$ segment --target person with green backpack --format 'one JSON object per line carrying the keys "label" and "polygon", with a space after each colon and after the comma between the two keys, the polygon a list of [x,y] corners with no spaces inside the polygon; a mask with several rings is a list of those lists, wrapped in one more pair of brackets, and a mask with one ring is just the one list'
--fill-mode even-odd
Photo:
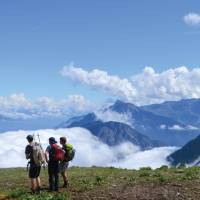
{"label": "person with green backpack", "polygon": [[69,163],[69,161],[70,161],[74,158],[75,154],[75,150],[71,144],[67,143],[67,141],[66,137],[61,137],[60,139],[60,143],[62,146],[62,148],[65,153],[64,159],[61,161],[60,162],[59,166],[59,170],[63,178],[64,183],[63,186],[63,187],[67,187],[69,184],[68,177],[66,171],[68,167]]}

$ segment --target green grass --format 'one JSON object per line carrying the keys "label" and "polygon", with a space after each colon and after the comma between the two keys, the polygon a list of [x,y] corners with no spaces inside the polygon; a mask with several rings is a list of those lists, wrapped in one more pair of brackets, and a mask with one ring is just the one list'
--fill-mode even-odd
{"label": "green grass", "polygon": [[8,196],[13,199],[28,200],[70,200],[70,198],[69,194],[65,193],[55,194],[57,195],[53,194],[52,194],[45,192],[42,193],[37,195],[32,195],[23,190],[15,190],[8,193]]}
{"label": "green grass", "polygon": [[[142,168],[138,170],[117,169],[112,167],[108,168],[102,168],[98,167],[86,168],[73,167],[68,170],[69,179],[70,185],[69,189],[65,190],[61,190],[61,192],[57,194],[55,193],[48,193],[47,189],[48,187],[48,178],[47,169],[41,171],[41,177],[43,188],[47,188],[39,195],[30,195],[29,180],[26,169],[22,168],[8,169],[0,169],[0,195],[7,195],[10,199],[29,200],[52,200],[50,199],[59,200],[69,200],[75,198],[77,194],[90,193],[94,193],[100,189],[105,191],[105,188],[111,187],[115,188],[116,187],[133,187],[137,186],[151,183],[152,184],[165,185],[176,184],[186,184],[197,181],[197,184],[200,180],[200,168],[198,167],[187,168],[183,167],[179,168],[169,168],[166,166],[153,170],[150,168]],[[62,184],[62,180],[60,178],[60,184]]]}

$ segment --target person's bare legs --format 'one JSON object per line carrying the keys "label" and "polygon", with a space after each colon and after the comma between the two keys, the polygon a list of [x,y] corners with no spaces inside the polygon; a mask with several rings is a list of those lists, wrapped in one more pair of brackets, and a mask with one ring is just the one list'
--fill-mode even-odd
{"label": "person's bare legs", "polygon": [[61,174],[63,178],[64,184],[63,186],[66,187],[68,184],[68,179],[67,174],[68,173],[65,172],[61,173]]}
{"label": "person's bare legs", "polygon": [[35,178],[31,178],[31,188],[32,192],[35,192],[37,188],[36,179]]}
{"label": "person's bare legs", "polygon": [[31,178],[31,189],[33,193],[38,192],[40,192],[41,186],[41,184],[40,177],[36,177],[38,178]]}
{"label": "person's bare legs", "polygon": [[41,182],[40,177],[37,177],[36,180],[37,189],[40,190],[41,188]]}

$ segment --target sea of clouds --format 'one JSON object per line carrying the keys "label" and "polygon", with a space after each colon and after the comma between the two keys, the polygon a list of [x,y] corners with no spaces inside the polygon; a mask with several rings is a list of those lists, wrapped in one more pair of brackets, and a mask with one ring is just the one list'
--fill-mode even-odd
{"label": "sea of clouds", "polygon": [[32,131],[26,131],[22,130],[2,133],[0,135],[0,168],[15,167],[25,167],[27,164],[25,157],[24,151],[27,144],[26,137],[29,134],[34,134],[38,142],[38,133],[44,150],[48,144],[48,138],[54,136],[59,142],[59,137],[63,136],[67,137],[69,143],[73,144],[76,150],[76,155],[73,161],[69,166],[83,166],[87,167],[94,166],[103,166],[107,167],[110,166],[123,168],[136,169],[143,167],[149,166],[153,168],[157,168],[163,165],[167,165],[169,164],[166,160],[166,156],[168,155],[177,149],[176,147],[164,147],[156,148],[149,150],[145,151],[141,151],[138,147],[128,142],[117,146],[111,147],[101,142],[87,130],[82,128],[72,128],[68,129],[61,129],[55,130],[51,129]]}

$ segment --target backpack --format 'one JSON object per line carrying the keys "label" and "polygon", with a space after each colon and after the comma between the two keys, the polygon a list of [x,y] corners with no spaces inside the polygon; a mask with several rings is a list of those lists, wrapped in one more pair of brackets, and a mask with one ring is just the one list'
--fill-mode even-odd
{"label": "backpack", "polygon": [[68,143],[68,144],[65,145],[65,157],[64,161],[69,162],[67,161],[72,161],[74,158],[75,154],[75,150],[72,145]]}
{"label": "backpack", "polygon": [[33,159],[36,165],[41,166],[43,164],[45,164],[45,154],[42,147],[40,143],[34,142],[33,145]]}
{"label": "backpack", "polygon": [[54,144],[50,147],[52,147],[54,151],[53,159],[56,161],[63,161],[65,157],[65,153],[61,147],[56,144]]}

